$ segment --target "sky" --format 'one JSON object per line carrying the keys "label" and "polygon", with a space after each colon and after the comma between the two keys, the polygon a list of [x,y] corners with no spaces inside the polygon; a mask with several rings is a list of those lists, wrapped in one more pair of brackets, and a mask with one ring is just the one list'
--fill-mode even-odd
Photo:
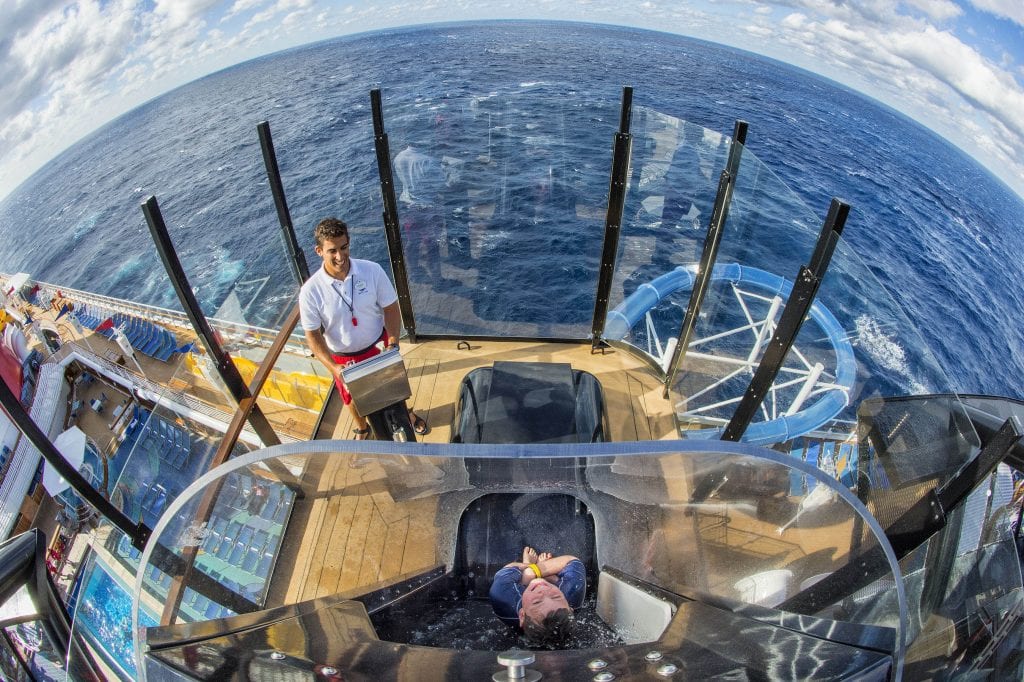
{"label": "sky", "polygon": [[581,21],[638,27],[691,36],[762,54],[826,76],[879,100],[922,123],[969,154],[1024,197],[1024,0],[786,0],[775,2],[747,0],[369,0],[55,0],[0,0],[0,199],[54,156],[112,119],[161,94],[200,77],[251,58],[319,40],[374,30],[434,22],[499,19],[539,19]]}

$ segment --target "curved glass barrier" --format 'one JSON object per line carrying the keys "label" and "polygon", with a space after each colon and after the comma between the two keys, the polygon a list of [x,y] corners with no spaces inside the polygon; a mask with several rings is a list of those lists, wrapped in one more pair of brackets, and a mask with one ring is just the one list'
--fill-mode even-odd
{"label": "curved glass barrier", "polygon": [[[673,385],[677,414],[684,437],[716,437],[733,416],[767,348],[803,266],[810,261],[827,207],[812,211],[746,148],[719,134],[649,109],[635,106],[631,176],[606,330],[607,339],[625,341],[668,372],[694,286],[721,174],[731,153],[739,158],[709,286]],[[764,444],[782,443],[803,436],[842,443],[850,440],[855,406],[866,397],[949,390],[950,382],[884,287],[841,239],[808,316],[745,435],[745,441]],[[849,227],[857,230],[855,206]]]}
{"label": "curved glass barrier", "polygon": [[[771,652],[736,654],[738,668],[783,665],[778,655],[789,646],[811,646],[815,653],[787,663],[808,674],[827,674],[849,666],[901,665],[907,610],[897,558],[874,518],[845,487],[816,469],[779,453],[741,444],[640,443],[558,447],[462,446],[459,457],[444,456],[439,446],[325,441],[286,445],[243,455],[202,476],[167,508],[143,554],[134,585],[136,625],[146,626],[147,613],[159,612],[163,628],[138,630],[141,667],[170,665],[202,677],[222,663],[224,637],[240,628],[251,630],[337,602],[359,602],[371,641],[493,652],[525,644],[514,631],[497,620],[486,597],[496,570],[521,556],[524,546],[580,558],[587,575],[586,598],[577,610],[569,651],[658,641],[665,655],[674,657],[763,628],[779,637]],[[276,650],[293,667],[297,658],[344,669],[346,643],[324,642],[313,628],[300,641],[280,639],[270,631],[245,665],[274,665],[268,655]],[[154,570],[168,576],[166,588],[154,594],[147,586]],[[288,470],[289,481],[276,478],[274,471]],[[315,659],[330,648],[334,660]],[[879,592],[893,596],[882,604]]]}

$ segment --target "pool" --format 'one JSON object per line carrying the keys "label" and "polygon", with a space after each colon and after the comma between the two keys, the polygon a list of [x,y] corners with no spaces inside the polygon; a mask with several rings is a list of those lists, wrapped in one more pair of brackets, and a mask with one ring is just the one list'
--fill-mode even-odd
{"label": "pool", "polygon": [[[73,589],[75,597],[74,626],[101,654],[107,663],[125,680],[137,680],[133,643],[131,635],[132,602],[131,591],[109,572],[95,552],[90,551],[80,578]],[[140,612],[140,626],[156,626],[158,621],[155,615],[143,608]]]}

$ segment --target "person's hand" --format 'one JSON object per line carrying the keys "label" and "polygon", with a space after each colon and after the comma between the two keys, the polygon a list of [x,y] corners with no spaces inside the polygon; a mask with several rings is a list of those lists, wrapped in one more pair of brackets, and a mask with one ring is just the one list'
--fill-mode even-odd
{"label": "person's hand", "polygon": [[531,547],[527,546],[528,547],[524,547],[522,561],[526,564],[535,564],[539,561],[537,551]]}

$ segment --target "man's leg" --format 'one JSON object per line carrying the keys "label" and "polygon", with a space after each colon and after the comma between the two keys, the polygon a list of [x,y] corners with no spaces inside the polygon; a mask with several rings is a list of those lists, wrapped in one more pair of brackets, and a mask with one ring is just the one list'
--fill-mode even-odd
{"label": "man's leg", "polygon": [[[335,385],[339,395],[342,399],[343,403],[347,406],[352,416],[355,427],[356,440],[364,440],[369,438],[369,428],[366,418],[358,414],[351,397],[340,378],[335,378]],[[334,356],[335,361],[339,360],[338,356]]]}
{"label": "man's leg", "polygon": [[358,414],[354,405],[352,402],[348,403],[348,407],[352,415],[356,430],[357,440],[367,439],[369,435],[367,432],[369,428],[368,423],[365,417]]}

